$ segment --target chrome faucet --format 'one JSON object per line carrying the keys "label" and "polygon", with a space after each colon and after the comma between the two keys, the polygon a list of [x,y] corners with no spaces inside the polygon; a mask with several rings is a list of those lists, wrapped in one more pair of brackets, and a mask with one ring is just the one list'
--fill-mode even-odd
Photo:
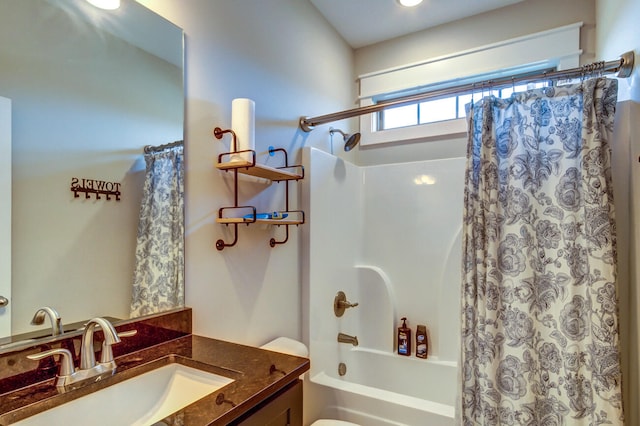
{"label": "chrome faucet", "polygon": [[51,323],[52,331],[52,336],[57,336],[64,333],[62,325],[61,318],[58,312],[54,309],[50,307],[46,306],[38,309],[35,313],[31,321],[31,325],[40,325],[44,324],[45,318],[49,317]]}
{"label": "chrome faucet", "polygon": [[[96,364],[95,352],[93,338],[95,327],[99,325],[103,332],[104,336],[103,349],[107,347],[110,353],[110,346],[121,341],[116,330],[110,322],[103,318],[98,317],[90,320],[86,323],[82,338],[80,357],[80,365],[79,370],[85,370],[96,369],[96,367],[107,367],[102,364],[113,364],[112,370],[115,366],[112,355],[103,360],[98,364]],[[98,374],[105,372],[101,370]]]}
{"label": "chrome faucet", "polygon": [[337,337],[337,341],[341,343],[349,343],[353,345],[354,346],[358,346],[358,341],[357,336],[351,336],[343,333],[339,333]]}
{"label": "chrome faucet", "polygon": [[[61,367],[56,382],[56,387],[63,387],[98,376],[113,374],[116,368],[116,364],[113,357],[111,346],[121,341],[120,337],[126,337],[136,335],[136,330],[129,331],[118,333],[110,322],[103,318],[98,317],[92,319],[86,323],[82,338],[80,357],[80,365],[78,369],[74,368],[72,355],[69,350],[60,348],[50,350],[36,354],[28,355],[27,358],[34,360],[40,360],[48,356],[57,355],[61,355]],[[96,362],[93,339],[95,328],[99,327],[102,329],[104,336],[100,361]]]}

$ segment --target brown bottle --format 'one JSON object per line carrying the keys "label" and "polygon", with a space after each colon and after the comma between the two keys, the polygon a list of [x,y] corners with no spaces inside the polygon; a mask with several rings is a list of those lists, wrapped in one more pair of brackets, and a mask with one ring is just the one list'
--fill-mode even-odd
{"label": "brown bottle", "polygon": [[416,342],[416,357],[426,359],[428,355],[428,342],[426,326],[424,325],[417,325]]}
{"label": "brown bottle", "polygon": [[411,329],[407,327],[406,322],[406,317],[400,318],[403,322],[402,326],[398,328],[397,342],[398,350],[398,355],[411,356]]}

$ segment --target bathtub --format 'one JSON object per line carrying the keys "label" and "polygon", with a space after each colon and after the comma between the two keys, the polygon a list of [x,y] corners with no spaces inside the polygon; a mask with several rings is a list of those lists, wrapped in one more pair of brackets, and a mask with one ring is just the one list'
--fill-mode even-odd
{"label": "bathtub", "polygon": [[333,390],[337,395],[336,400],[339,404],[325,406],[320,417],[342,419],[368,426],[407,425],[450,426],[454,425],[454,401],[457,367],[455,363],[401,357],[397,355],[374,350],[357,348],[348,350],[338,358],[346,365],[346,374],[339,376],[337,361],[333,370],[316,372],[309,379],[314,383]]}
{"label": "bathtub", "polygon": [[[305,409],[313,413],[315,418],[333,418],[370,426],[408,425],[423,426],[453,426],[458,376],[459,308],[461,245],[462,191],[464,180],[464,159],[433,160],[371,167],[359,167],[317,149],[305,148],[303,153],[306,175],[303,189],[309,196],[305,206],[309,219],[303,233],[303,246],[306,251],[303,274],[303,320],[305,341],[309,347],[311,366],[305,400]],[[395,335],[402,316],[407,316],[415,338],[416,324],[427,324],[430,348],[428,360],[396,354]],[[333,301],[338,291],[344,292],[350,302],[358,302],[358,306],[346,310],[340,318],[334,314]],[[358,337],[358,346],[337,342],[338,332]],[[453,190],[461,197],[450,197]],[[339,371],[341,363],[347,372]]]}

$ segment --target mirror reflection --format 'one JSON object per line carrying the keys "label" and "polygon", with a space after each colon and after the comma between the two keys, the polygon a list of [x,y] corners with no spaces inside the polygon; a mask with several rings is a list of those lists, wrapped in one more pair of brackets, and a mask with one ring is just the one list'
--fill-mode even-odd
{"label": "mirror reflection", "polygon": [[[10,99],[12,172],[11,195],[0,192],[0,205],[11,206],[11,241],[1,241],[3,254],[10,243],[11,281],[0,285],[0,295],[8,298],[10,304],[0,308],[0,324],[14,336],[29,333],[52,334],[51,321],[45,318],[40,325],[32,325],[33,317],[42,306],[55,309],[65,327],[74,329],[90,318],[100,316],[116,320],[172,308],[184,302],[181,253],[165,259],[166,247],[182,244],[183,233],[176,242],[159,247],[152,237],[165,238],[168,233],[182,232],[182,209],[140,206],[153,184],[145,181],[145,171],[151,167],[157,177],[182,167],[182,147],[171,143],[183,139],[183,31],[133,0],[122,0],[119,10],[103,11],[82,0],[0,0],[0,97]],[[120,199],[95,191],[72,191],[82,183],[83,188],[118,191]],[[146,216],[142,237],[137,236],[141,210]],[[156,147],[170,143],[169,149],[150,149],[144,154],[144,146]],[[0,345],[13,340],[0,334]],[[171,175],[172,183],[183,178]],[[169,189],[181,198],[183,192]],[[145,272],[133,272],[144,267]]]}

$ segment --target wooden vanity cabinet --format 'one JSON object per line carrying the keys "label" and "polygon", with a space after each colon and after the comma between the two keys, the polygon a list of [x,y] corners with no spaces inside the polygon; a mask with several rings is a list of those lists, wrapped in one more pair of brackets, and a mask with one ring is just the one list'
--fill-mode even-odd
{"label": "wooden vanity cabinet", "polygon": [[286,387],[281,391],[259,404],[240,418],[235,420],[228,425],[230,426],[302,426],[303,419],[302,412],[302,380],[297,380]]}

